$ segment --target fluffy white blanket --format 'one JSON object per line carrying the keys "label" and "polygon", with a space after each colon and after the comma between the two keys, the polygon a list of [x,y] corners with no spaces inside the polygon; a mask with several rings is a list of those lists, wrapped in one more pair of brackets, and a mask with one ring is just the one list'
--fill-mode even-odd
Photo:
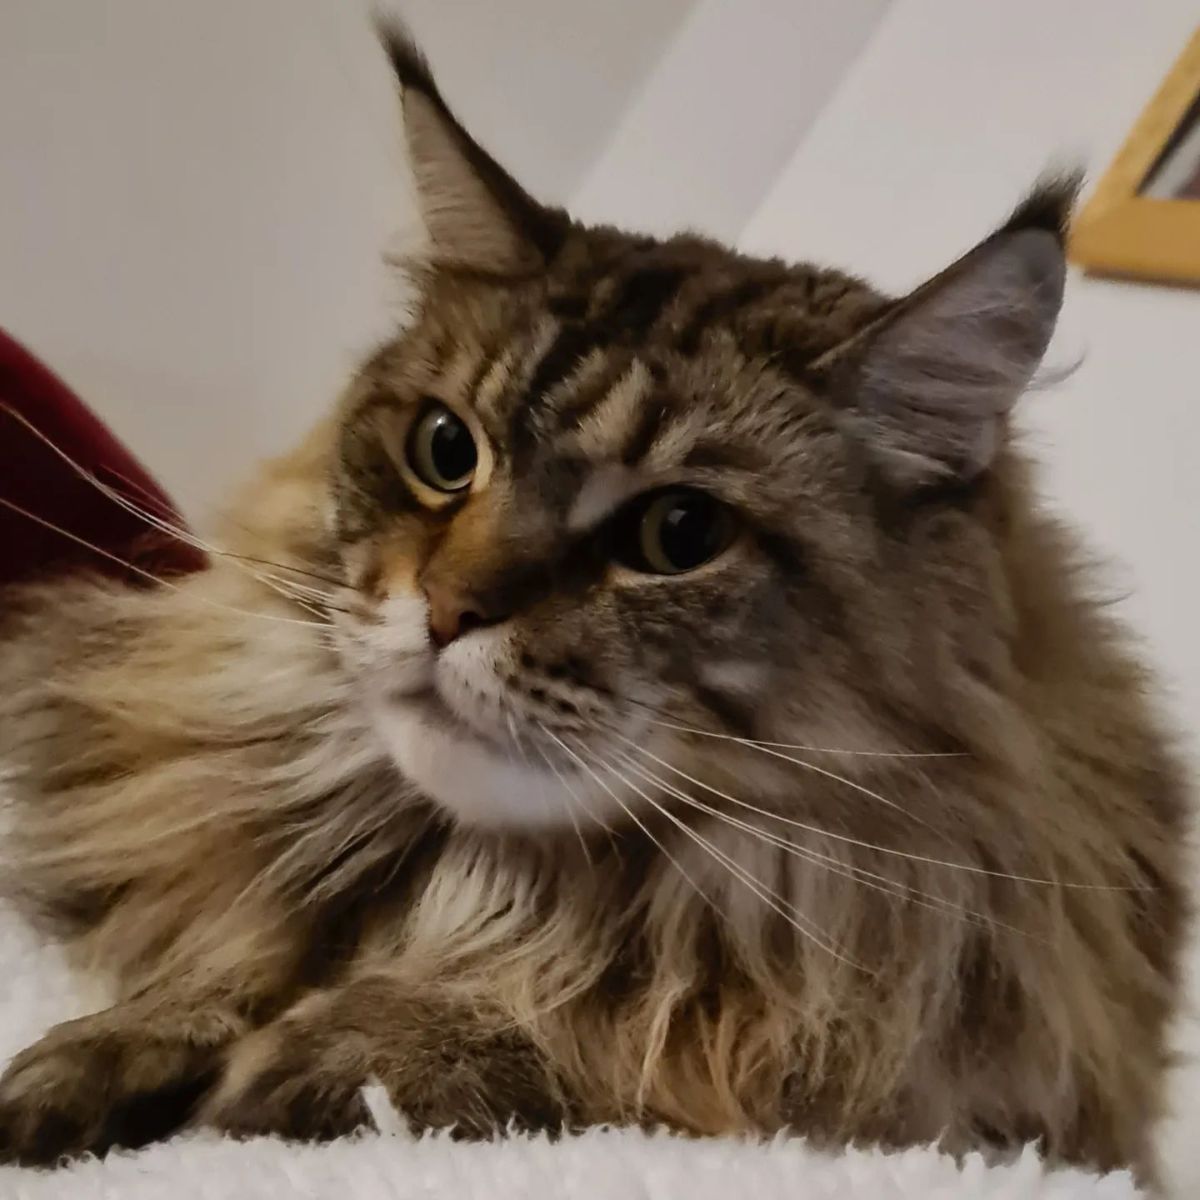
{"label": "fluffy white blanket", "polygon": [[[368,1096],[383,1133],[321,1146],[290,1145],[269,1138],[243,1144],[203,1134],[42,1173],[0,1167],[0,1200],[45,1200],[70,1197],[85,1200],[384,1200],[453,1197],[457,1200],[530,1200],[555,1197],[606,1200],[750,1197],[760,1200],[1128,1200],[1140,1195],[1128,1176],[1046,1170],[1032,1148],[1013,1164],[989,1167],[976,1157],[960,1164],[930,1147],[889,1155],[867,1149],[831,1155],[816,1152],[795,1138],[756,1143],[728,1139],[697,1141],[630,1131],[599,1130],[554,1143],[541,1138],[519,1138],[472,1146],[437,1137],[414,1140],[402,1132],[381,1096]],[[56,947],[44,944],[10,911],[0,908],[0,1063],[52,1024],[98,1007],[104,997],[84,994]]]}

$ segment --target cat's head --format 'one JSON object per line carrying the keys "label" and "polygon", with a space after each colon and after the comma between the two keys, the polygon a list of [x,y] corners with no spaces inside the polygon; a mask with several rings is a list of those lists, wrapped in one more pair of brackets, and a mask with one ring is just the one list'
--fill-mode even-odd
{"label": "cat's head", "polygon": [[1043,187],[982,244],[909,296],[896,301],[837,271],[751,259],[693,235],[663,240],[581,225],[533,200],[452,117],[421,58],[401,34],[386,37],[401,87],[406,135],[428,238],[413,323],[365,365],[340,409],[331,524],[359,615],[341,620],[341,655],[401,771],[457,819],[490,827],[527,828],[642,819],[652,798],[671,806],[691,779],[734,781],[760,804],[783,805],[803,782],[735,739],[872,749],[937,750],[955,738],[954,707],[1004,636],[1001,529],[1008,516],[992,482],[1009,468],[1008,416],[1046,350],[1060,304],[1069,184]]}

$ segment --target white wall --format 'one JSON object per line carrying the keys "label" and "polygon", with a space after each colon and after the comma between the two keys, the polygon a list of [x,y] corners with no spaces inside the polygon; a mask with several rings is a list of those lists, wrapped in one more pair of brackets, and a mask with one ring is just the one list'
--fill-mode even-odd
{"label": "white wall", "polygon": [[[856,270],[899,292],[935,271],[989,230],[1042,168],[1056,157],[1082,156],[1096,172],[1102,170],[1200,17],[1194,0],[1089,0],[1013,0],[992,4],[947,0],[896,0],[871,42],[742,234],[749,249],[813,258]],[[1044,463],[1046,491],[1119,566],[1117,580],[1132,593],[1122,608],[1144,636],[1173,688],[1173,710],[1193,749],[1200,749],[1200,469],[1200,292],[1076,277],[1069,284],[1063,322],[1050,357],[1062,364],[1087,353],[1079,372],[1059,388],[1027,399],[1024,422]],[[1175,1082],[1176,1121],[1165,1131],[1164,1147],[1180,1200],[1200,1195],[1200,1065],[1194,1060]],[[1200,1055],[1200,1025],[1186,1022],[1179,1037],[1192,1056]],[[1196,945],[1192,996],[1200,1002],[1200,949]]]}
{"label": "white wall", "polygon": [[572,197],[572,211],[585,220],[610,222],[662,235],[690,227],[728,241],[736,237],[877,25],[890,0],[698,0]]}

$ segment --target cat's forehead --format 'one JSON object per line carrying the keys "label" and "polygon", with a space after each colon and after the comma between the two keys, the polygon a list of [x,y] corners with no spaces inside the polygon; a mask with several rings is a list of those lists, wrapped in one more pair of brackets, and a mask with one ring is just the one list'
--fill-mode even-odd
{"label": "cat's forehead", "polygon": [[696,237],[681,237],[662,242],[601,230],[580,230],[543,274],[515,282],[446,276],[431,281],[419,319],[406,340],[380,364],[385,375],[403,375],[403,390],[471,409],[487,433],[506,472],[537,485],[556,480],[573,483],[574,507],[584,514],[596,498],[683,475],[692,480],[764,475],[791,453],[817,407],[804,379],[807,365],[877,315],[884,302],[871,288],[839,272],[748,258]]}
{"label": "cat's forehead", "polygon": [[702,364],[740,358],[801,378],[812,361],[853,334],[887,303],[865,283],[838,271],[745,256],[698,236],[682,235],[663,241],[607,229],[578,228],[546,270],[524,280],[490,282],[449,276],[431,289],[425,312],[441,334],[439,357],[444,358],[474,342],[494,359],[511,350],[520,354],[525,400],[533,404],[573,385],[595,382],[598,357],[615,362],[637,355],[663,378],[689,363]]}

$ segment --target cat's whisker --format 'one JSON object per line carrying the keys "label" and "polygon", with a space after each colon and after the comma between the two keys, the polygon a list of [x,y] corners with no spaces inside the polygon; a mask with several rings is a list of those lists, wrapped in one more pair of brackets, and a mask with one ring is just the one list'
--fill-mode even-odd
{"label": "cat's whisker", "polygon": [[252,618],[310,628],[324,629],[328,627],[328,621],[310,621],[258,612],[220,603],[209,598],[193,594],[172,581],[154,574],[119,556],[0,496],[0,505],[54,532],[141,577],[188,597],[194,602],[214,609]]}
{"label": "cat's whisker", "polygon": [[[348,585],[345,579],[314,571],[311,566],[301,567],[291,563],[286,563],[222,549],[214,548],[212,552],[220,556],[271,567],[323,583],[333,589],[328,595],[335,595],[346,590]],[[222,512],[222,521],[227,524],[236,525],[246,532],[252,532],[248,526],[231,514]]]}
{"label": "cat's whisker", "polygon": [[528,764],[528,756],[524,748],[522,736],[517,726],[514,715],[510,710],[504,713],[509,736],[515,747],[521,755],[523,760]]}
{"label": "cat's whisker", "polygon": [[[267,577],[279,583],[299,595],[307,595],[316,602],[326,603],[334,597],[335,593],[319,588],[314,587],[267,571]],[[244,561],[249,561],[243,556],[237,556]],[[275,564],[262,564],[273,566]]]}
{"label": "cat's whisker", "polygon": [[[0,409],[19,423],[70,467],[75,474],[97,490],[108,500],[154,529],[193,548],[208,554],[238,560],[247,558],[220,549],[165,518],[143,507],[117,489],[111,487],[76,462],[27,419],[7,406],[0,404]],[[288,581],[251,570],[239,561],[233,563],[246,574],[315,616],[324,619],[325,615],[287,589]]]}
{"label": "cat's whisker", "polygon": [[686,804],[763,840],[813,863],[825,864],[836,873],[851,877],[859,868],[844,866],[831,856],[822,854],[809,847],[801,846],[767,830],[735,817],[690,795],[643,766],[623,751],[617,751],[619,761],[636,775]]}
{"label": "cat's whisker", "polygon": [[888,751],[862,750],[757,740],[662,720],[661,709],[632,697],[622,697],[622,702],[647,710],[651,715],[648,720],[657,724],[696,736],[731,741],[754,747],[856,757],[890,759],[932,759],[969,757],[964,751]]}
{"label": "cat's whisker", "polygon": [[1135,886],[1080,883],[1011,873],[972,864],[951,861],[885,846],[831,831],[771,811],[730,795],[690,775],[616,730],[611,733],[642,754],[693,784],[736,806],[819,836],[883,854],[890,855],[933,866],[1022,883],[1066,889],[1108,892],[1146,890]]}
{"label": "cat's whisker", "polygon": [[[594,807],[581,792],[576,789],[568,777],[561,772],[558,766],[544,748],[539,745],[539,751],[570,796],[578,803],[580,811],[591,824],[602,830],[608,842],[611,851],[618,863],[622,862],[620,847],[613,831],[605,821],[598,817]],[[544,727],[542,732],[547,732]]]}
{"label": "cat's whisker", "polygon": [[156,528],[197,549],[208,551],[214,550],[191,532],[182,529],[169,520],[166,513],[155,513],[139,505],[130,497],[102,481],[99,476],[83,467],[29,420],[6,404],[0,402],[0,410],[23,427],[69,467],[71,471],[115,504]]}
{"label": "cat's whisker", "polygon": [[[866,966],[850,958],[828,939],[827,935],[783,897],[721,850],[621,773],[611,761],[603,759],[593,751],[588,750],[580,744],[597,762],[698,845],[775,912],[786,920],[803,936],[836,959],[868,974],[872,973]],[[720,911],[704,892],[699,892],[715,911]],[[627,814],[633,816],[628,807],[621,803]],[[661,843],[656,841],[656,845],[663,849]]]}
{"label": "cat's whisker", "polygon": [[[229,551],[216,546],[169,520],[167,513],[155,513],[140,505],[129,496],[105,483],[94,473],[89,471],[76,461],[27,418],[7,404],[0,402],[0,411],[18,423],[60,459],[78,476],[115,504],[162,532],[208,554],[300,574],[339,588],[343,586],[341,582],[306,569]],[[151,499],[145,488],[128,480],[114,472],[128,486],[135,487]]]}
{"label": "cat's whisker", "polygon": [[719,911],[708,895],[695,881],[677,859],[647,827],[613,789],[574,751],[548,727],[539,721],[539,726],[544,734],[552,740],[586,772],[592,777],[638,828],[675,868],[703,901],[715,911]]}
{"label": "cat's whisker", "polygon": [[[543,731],[550,736],[587,771],[605,792],[612,798],[658,850],[674,867],[707,907],[715,912],[719,910],[705,890],[699,886],[678,860],[666,847],[637,817],[632,810],[612,788],[545,726],[541,725]],[[643,1055],[643,1080],[650,1062],[651,1046],[647,1045]],[[619,774],[601,760],[596,760],[617,777],[619,782],[625,782]],[[582,748],[587,749],[576,737]]]}
{"label": "cat's whisker", "polygon": [[[819,753],[886,759],[912,759],[965,757],[961,752],[907,752],[861,751],[762,741],[698,728],[662,719],[656,716],[642,718],[651,724],[696,736],[721,740],[740,745],[759,753],[802,767],[811,772],[839,782],[902,814],[907,818],[931,829],[935,827],[908,809],[869,787],[819,765],[783,752],[788,749]],[[628,698],[635,705],[654,711],[640,701]]]}
{"label": "cat's whisker", "polygon": [[[270,567],[315,580],[326,584],[335,590],[324,594],[331,597],[346,589],[346,581],[312,571],[306,567],[300,567],[290,563],[282,563],[277,561],[234,552],[214,547],[213,552],[219,556]],[[321,589],[312,588],[314,592],[321,593]]]}
{"label": "cat's whisker", "polygon": [[[721,735],[735,743],[746,747],[759,753],[803,767],[807,770],[840,783],[902,814],[906,817],[928,828],[933,828],[930,824],[907,809],[874,790],[846,777],[828,769],[760,743],[730,735]],[[671,727],[670,723],[662,722],[653,722]]]}
{"label": "cat's whisker", "polygon": [[[731,742],[771,757],[786,761],[843,784],[902,814],[906,817],[928,828],[934,828],[929,823],[901,805],[872,789],[821,766],[782,752],[777,746],[786,746],[792,749],[806,749],[812,752],[867,755],[878,758],[907,757],[943,757],[931,754],[893,755],[883,752],[836,751],[830,749],[764,742],[733,735],[707,731],[652,717],[644,717],[648,723],[694,735],[715,738]],[[648,708],[636,700],[631,703]]]}
{"label": "cat's whisker", "polygon": [[[561,772],[551,757],[537,741],[532,743],[547,766],[583,814],[595,824],[594,812],[585,804],[581,796]],[[590,869],[594,870],[595,863],[576,814],[575,808],[567,804],[567,814],[582,851]]]}
{"label": "cat's whisker", "polygon": [[313,604],[298,597],[281,588],[270,583],[266,580],[259,577],[261,582],[282,597],[290,601],[311,615],[322,620],[327,620],[327,612]]}
{"label": "cat's whisker", "polygon": [[807,846],[802,846],[768,830],[735,817],[688,794],[639,764],[629,754],[618,752],[622,764],[646,781],[659,787],[675,798],[789,854],[864,886],[935,911],[946,916],[956,916],[984,929],[1001,928],[1018,935],[1040,941],[1044,940],[1029,932],[942,897],[861,867],[844,862]]}
{"label": "cat's whisker", "polygon": [[[156,515],[164,519],[168,519],[175,514],[164,499],[157,496],[142,483],[116,470],[110,465],[104,464],[103,469],[106,474],[116,479],[123,487],[140,494],[145,504],[156,506],[159,510]],[[26,422],[27,427],[55,450],[65,461],[70,461],[61,448],[54,446],[46,436]],[[86,470],[81,465],[72,463],[73,469],[86,474]],[[99,474],[93,474],[92,478],[99,480]],[[129,496],[129,492],[122,492],[123,495]],[[11,415],[16,415],[9,409]]]}
{"label": "cat's whisker", "polygon": [[327,615],[325,611],[314,605],[289,594],[285,591],[271,585],[265,584],[284,598],[289,600],[311,615],[323,621],[327,619]]}
{"label": "cat's whisker", "polygon": [[[94,484],[109,500],[155,529],[209,555],[228,558],[239,570],[315,615],[323,616],[310,602],[301,599],[296,592],[301,588],[315,594],[325,601],[325,593],[292,582],[271,572],[266,573],[255,571],[246,566],[249,557],[222,550],[193,534],[143,509],[118,491],[108,488],[87,472],[81,471],[82,475]],[[326,609],[335,607],[324,602]]]}
{"label": "cat's whisker", "polygon": [[235,567],[267,588],[326,623],[330,611],[334,611],[330,606],[312,601],[292,589],[287,582],[274,574],[254,571],[239,563],[233,563]]}

